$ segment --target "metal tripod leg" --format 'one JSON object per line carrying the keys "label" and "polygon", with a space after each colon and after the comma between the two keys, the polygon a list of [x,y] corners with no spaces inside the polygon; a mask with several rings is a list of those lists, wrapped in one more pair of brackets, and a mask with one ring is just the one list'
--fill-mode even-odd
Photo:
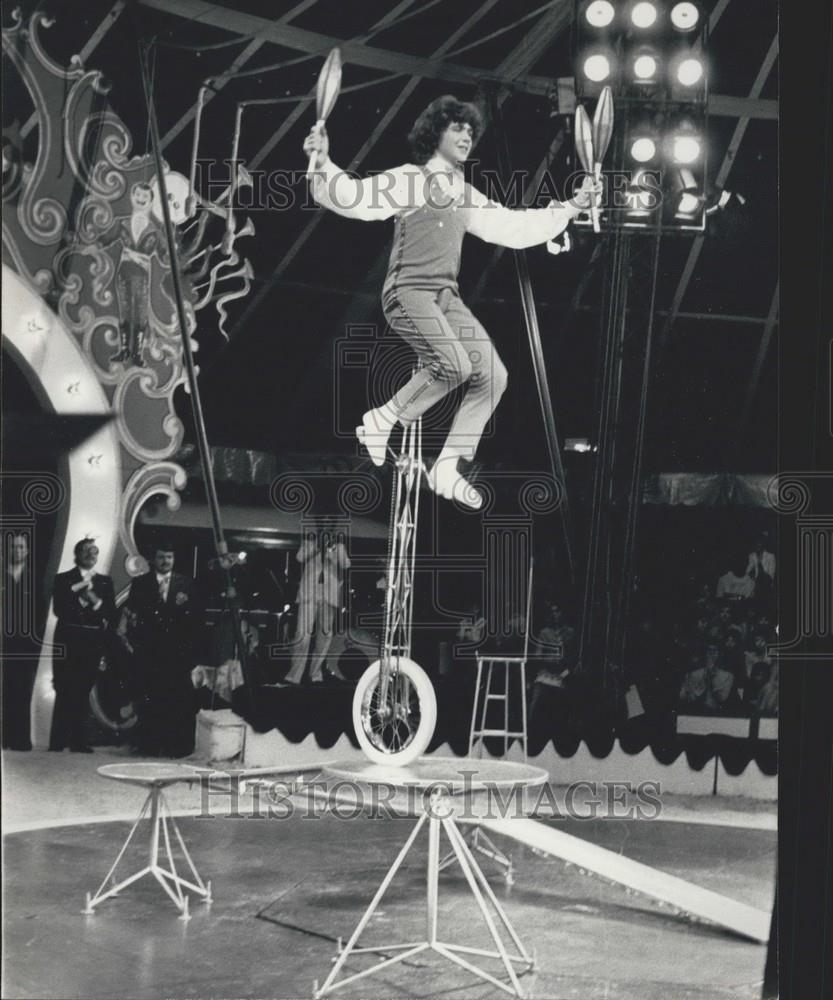
{"label": "metal tripod leg", "polygon": [[[433,951],[481,979],[510,994],[524,998],[518,975],[533,968],[534,961],[524,947],[458,829],[447,801],[438,793],[433,796],[429,810],[422,813],[344,948],[339,948],[333,967],[322,986],[314,985],[314,996],[317,1000],[348,984],[369,976],[426,951]],[[426,936],[424,940],[393,944],[381,943],[371,947],[356,947],[359,939],[426,821],[428,825],[428,856],[426,886]],[[491,949],[470,947],[440,940],[438,936],[439,868],[440,833],[444,830],[495,947]],[[361,954],[390,956],[359,972],[337,979],[348,957]],[[476,958],[487,958],[500,961],[508,977],[508,983],[475,963]]]}
{"label": "metal tripod leg", "polygon": [[[152,784],[142,808],[116,858],[98,889],[93,894],[87,893],[84,913],[92,914],[97,906],[106,899],[118,895],[121,890],[148,875],[153,876],[176,906],[183,920],[190,919],[189,898],[183,889],[189,890],[200,896],[205,903],[210,904],[212,900],[210,881],[205,884],[198,873],[165,797],[161,786]],[[148,862],[142,868],[120,881],[116,881],[116,871],[142,819],[150,812],[150,823]],[[193,881],[183,877],[177,872],[168,823],[173,829],[179,849],[193,876]],[[167,865],[160,863],[161,848],[163,844]]]}
{"label": "metal tripod leg", "polygon": [[[512,859],[497,847],[480,826],[475,824],[469,827],[465,834],[461,835],[470,849],[495,862],[504,872],[504,878],[507,885],[513,885],[515,881],[513,863]],[[439,861],[439,870],[442,871],[449,867],[457,861],[457,855],[452,849]]]}

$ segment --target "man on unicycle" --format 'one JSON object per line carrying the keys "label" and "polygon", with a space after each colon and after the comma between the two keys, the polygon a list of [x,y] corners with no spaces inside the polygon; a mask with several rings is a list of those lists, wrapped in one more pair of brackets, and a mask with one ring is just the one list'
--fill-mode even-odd
{"label": "man on unicycle", "polygon": [[417,119],[409,135],[413,161],[361,181],[342,171],[329,157],[329,144],[325,127],[316,125],[303,143],[306,156],[317,154],[312,189],[314,200],[344,217],[369,221],[394,220],[394,238],[382,294],[384,315],[393,329],[415,349],[421,364],[408,381],[384,404],[365,413],[356,433],[376,466],[384,465],[389,436],[397,423],[407,428],[456,386],[467,387],[445,443],[426,479],[437,494],[479,510],[484,498],[459,471],[460,459],[472,461],[484,428],[507,386],[507,372],[488,334],[461,299],[457,282],[464,234],[470,232],[487,242],[518,249],[553,240],[586,207],[602,185],[588,176],[571,202],[551,202],[546,208],[510,210],[483,195],[464,180],[463,166],[484,127],[478,107],[444,95],[430,103]]}

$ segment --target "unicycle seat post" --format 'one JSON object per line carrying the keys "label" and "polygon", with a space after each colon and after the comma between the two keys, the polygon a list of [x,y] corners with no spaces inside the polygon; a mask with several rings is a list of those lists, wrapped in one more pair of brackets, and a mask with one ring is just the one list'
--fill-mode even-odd
{"label": "unicycle seat post", "polygon": [[404,428],[399,454],[394,461],[395,474],[392,493],[383,636],[380,659],[371,665],[360,680],[354,696],[353,709],[354,728],[361,747],[372,761],[405,766],[425,751],[433,733],[436,717],[436,698],[429,677],[420,666],[410,659],[412,628],[413,596],[420,495],[423,476],[421,420]]}

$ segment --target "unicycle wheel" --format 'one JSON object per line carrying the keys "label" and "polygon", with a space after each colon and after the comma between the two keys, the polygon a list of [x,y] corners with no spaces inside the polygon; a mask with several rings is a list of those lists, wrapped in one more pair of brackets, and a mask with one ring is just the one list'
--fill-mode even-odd
{"label": "unicycle wheel", "polygon": [[361,748],[367,757],[375,763],[393,766],[407,766],[424,753],[434,733],[437,714],[436,694],[429,677],[416,662],[400,656],[397,668],[388,683],[386,697],[382,696],[381,661],[377,660],[369,666],[360,679],[354,694],[352,709],[354,730]]}

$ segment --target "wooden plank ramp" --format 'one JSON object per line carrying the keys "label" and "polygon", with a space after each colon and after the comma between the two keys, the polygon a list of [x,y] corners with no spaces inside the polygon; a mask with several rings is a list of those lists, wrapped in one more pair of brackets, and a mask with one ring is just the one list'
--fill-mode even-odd
{"label": "wooden plank ramp", "polygon": [[694,917],[723,927],[748,940],[765,943],[769,938],[771,914],[622,856],[617,853],[528,818],[481,819],[479,825],[490,832],[502,834],[535,849],[557,857],[584,870],[648,896]]}

